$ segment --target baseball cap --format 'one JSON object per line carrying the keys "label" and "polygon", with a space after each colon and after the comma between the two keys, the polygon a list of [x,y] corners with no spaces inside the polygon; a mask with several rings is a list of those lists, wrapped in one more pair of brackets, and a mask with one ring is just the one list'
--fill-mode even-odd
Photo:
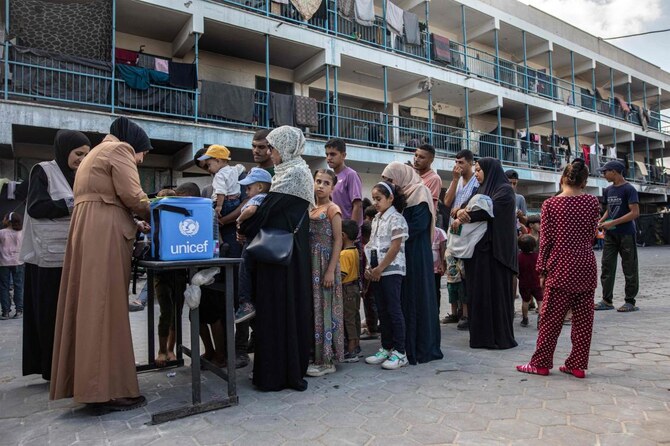
{"label": "baseball cap", "polygon": [[243,179],[239,181],[239,185],[250,185],[257,182],[272,183],[272,178],[270,174],[267,170],[257,167],[253,167],[249,172],[247,176]]}
{"label": "baseball cap", "polygon": [[519,179],[518,174],[515,170],[511,169],[505,172],[506,177],[509,179]]}
{"label": "baseball cap", "polygon": [[617,160],[611,160],[606,163],[601,167],[598,169],[600,172],[604,172],[608,170],[615,171],[621,174],[625,171],[625,165],[621,162]]}
{"label": "baseball cap", "polygon": [[203,161],[212,158],[230,160],[230,152],[228,148],[222,145],[210,145],[204,155],[198,158],[198,161]]}

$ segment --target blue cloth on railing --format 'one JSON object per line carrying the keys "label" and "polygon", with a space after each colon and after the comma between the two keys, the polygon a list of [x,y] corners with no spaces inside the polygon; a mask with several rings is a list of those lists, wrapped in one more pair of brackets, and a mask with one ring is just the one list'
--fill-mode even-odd
{"label": "blue cloth on railing", "polygon": [[197,89],[197,70],[195,64],[188,64],[169,61],[169,84],[174,87],[177,88],[193,90]]}
{"label": "blue cloth on railing", "polygon": [[375,22],[375,17],[374,0],[355,0],[354,15],[355,21],[359,24],[363,26],[373,26]]}
{"label": "blue cloth on railing", "polygon": [[130,87],[139,90],[147,90],[150,85],[149,71],[145,68],[134,66],[119,64],[116,67],[116,71],[119,77]]}
{"label": "blue cloth on railing", "polygon": [[421,39],[418,16],[415,14],[404,10],[403,17],[404,21],[405,37],[405,43],[411,45],[421,45]]}
{"label": "blue cloth on railing", "polygon": [[241,87],[233,85],[203,80],[201,81],[202,87],[200,92],[199,113],[202,116],[206,115],[219,116],[227,119],[249,123],[254,122],[255,90],[250,88]]}
{"label": "blue cloth on railing", "polygon": [[270,93],[270,119],[274,124],[276,126],[280,126],[285,125],[294,126],[294,95],[287,95],[276,93]]}

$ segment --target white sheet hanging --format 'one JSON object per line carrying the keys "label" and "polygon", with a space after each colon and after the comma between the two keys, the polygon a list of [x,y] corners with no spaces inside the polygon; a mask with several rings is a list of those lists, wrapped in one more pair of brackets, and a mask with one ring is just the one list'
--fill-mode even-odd
{"label": "white sheet hanging", "polygon": [[399,35],[403,35],[404,19],[404,11],[399,7],[394,4],[389,0],[387,0],[386,5],[386,18],[387,26],[391,32]]}

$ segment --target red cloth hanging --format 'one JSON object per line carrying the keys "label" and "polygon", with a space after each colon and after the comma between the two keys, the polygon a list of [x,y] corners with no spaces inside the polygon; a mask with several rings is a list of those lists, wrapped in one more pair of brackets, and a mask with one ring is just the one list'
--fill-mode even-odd
{"label": "red cloth hanging", "polygon": [[115,48],[115,57],[116,63],[135,66],[139,57],[139,53],[134,51],[119,48]]}

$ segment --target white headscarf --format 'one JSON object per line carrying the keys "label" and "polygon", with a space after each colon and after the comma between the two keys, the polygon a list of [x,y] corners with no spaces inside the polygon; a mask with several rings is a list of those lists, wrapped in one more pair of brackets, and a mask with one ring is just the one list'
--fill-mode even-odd
{"label": "white headscarf", "polygon": [[266,139],[270,145],[280,153],[282,160],[281,164],[275,166],[275,174],[272,180],[270,192],[276,192],[295,196],[304,199],[314,206],[314,182],[311,173],[307,164],[301,156],[304,151],[305,141],[304,135],[300,129],[289,126],[282,126],[273,130],[267,135]]}

